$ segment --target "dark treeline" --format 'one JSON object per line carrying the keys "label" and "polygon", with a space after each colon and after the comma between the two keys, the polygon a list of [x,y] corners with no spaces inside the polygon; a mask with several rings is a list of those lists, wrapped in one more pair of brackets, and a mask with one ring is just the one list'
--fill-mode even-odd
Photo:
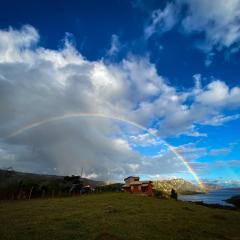
{"label": "dark treeline", "polygon": [[74,195],[78,195],[91,192],[99,185],[103,185],[103,182],[98,181],[94,181],[87,179],[82,178],[79,176],[65,176],[67,177],[58,176],[44,175],[25,173],[17,172],[13,170],[0,170],[0,199],[3,200],[29,199],[36,198],[51,197],[70,196]]}
{"label": "dark treeline", "polygon": [[83,194],[95,193],[106,192],[116,192],[121,191],[122,184],[111,184],[107,185],[103,182],[99,181],[95,181],[83,178],[79,176],[64,176],[43,175],[17,172],[13,170],[0,170],[0,200],[8,200],[27,199],[53,197],[60,197],[75,196]]}

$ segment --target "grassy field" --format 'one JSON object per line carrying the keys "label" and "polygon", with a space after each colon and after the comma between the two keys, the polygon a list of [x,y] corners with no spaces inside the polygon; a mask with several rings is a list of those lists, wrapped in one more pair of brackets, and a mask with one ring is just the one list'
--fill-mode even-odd
{"label": "grassy field", "polygon": [[27,201],[22,201],[0,202],[0,239],[8,240],[9,239],[39,239],[43,240],[54,239],[67,239],[71,240],[84,239],[114,240],[121,239],[145,239],[149,240],[160,239],[212,239],[240,239],[240,211],[235,211],[218,209],[214,209],[189,203],[177,202],[173,200],[162,200],[154,198],[133,195],[125,193],[104,193],[106,194],[87,195],[78,197],[51,199],[39,199]]}

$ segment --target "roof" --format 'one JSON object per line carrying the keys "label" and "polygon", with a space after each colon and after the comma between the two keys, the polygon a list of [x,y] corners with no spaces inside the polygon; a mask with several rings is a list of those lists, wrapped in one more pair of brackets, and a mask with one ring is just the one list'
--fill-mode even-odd
{"label": "roof", "polygon": [[125,188],[130,187],[133,185],[141,185],[142,187],[146,187],[150,184],[148,183],[152,183],[152,181],[133,181],[133,182],[126,184],[125,184],[121,187]]}
{"label": "roof", "polygon": [[141,185],[143,183],[140,181],[132,181],[134,182],[130,182],[129,185]]}
{"label": "roof", "polygon": [[130,176],[126,178],[125,177],[124,181],[130,178],[138,178],[139,180],[139,176]]}
{"label": "roof", "polygon": [[137,185],[148,186],[150,182],[151,184],[151,181],[143,181],[145,182],[139,181],[135,181],[127,184],[125,184],[121,187],[131,187],[133,185]]}

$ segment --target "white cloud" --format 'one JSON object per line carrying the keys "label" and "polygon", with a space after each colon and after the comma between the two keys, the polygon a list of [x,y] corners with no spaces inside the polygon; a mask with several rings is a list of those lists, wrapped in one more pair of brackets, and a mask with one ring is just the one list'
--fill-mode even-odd
{"label": "white cloud", "polygon": [[134,173],[139,169],[140,165],[138,164],[130,164],[132,163],[128,164],[128,166],[130,169],[130,171]]}
{"label": "white cloud", "polygon": [[230,147],[225,147],[227,148],[212,149],[209,151],[209,154],[213,156],[224,155],[225,155],[229,154],[232,150],[232,148]]}
{"label": "white cloud", "polygon": [[211,1],[205,0],[180,0],[177,2],[188,4],[188,11],[187,16],[183,19],[182,24],[184,31],[188,33],[201,32],[205,33],[205,40],[200,47],[204,50],[208,52],[215,48],[219,50],[225,47],[227,48],[232,46],[234,44],[239,42],[240,38],[240,29],[239,25],[240,9],[240,0],[230,0],[226,2],[225,0],[215,0]]}
{"label": "white cloud", "polygon": [[[163,77],[158,74],[155,66],[146,58],[132,56],[117,63],[106,62],[102,60],[96,61],[88,61],[74,48],[69,40],[65,39],[65,44],[62,49],[54,50],[40,47],[37,42],[39,38],[38,32],[32,26],[26,26],[18,30],[10,29],[1,31],[0,38],[0,128],[1,146],[7,146],[4,154],[5,158],[1,157],[0,167],[11,165],[22,170],[45,172],[57,172],[61,174],[79,173],[83,167],[86,176],[96,176],[100,179],[106,177],[106,172],[112,173],[112,178],[120,177],[130,174],[135,168],[139,173],[164,174],[186,170],[182,164],[172,156],[165,160],[165,153],[153,158],[144,158],[132,149],[131,140],[138,144],[143,140],[150,144],[158,144],[158,139],[152,139],[142,131],[138,131],[133,127],[123,128],[118,122],[95,118],[67,119],[43,125],[25,132],[11,139],[3,139],[10,133],[22,127],[37,121],[71,112],[83,112],[104,114],[127,119],[143,125],[148,128],[152,127],[152,122],[156,123],[155,133],[163,138],[167,136],[176,136],[182,134],[200,136],[204,134],[197,131],[196,125],[221,114],[225,108],[237,108],[239,104],[239,87],[229,88],[225,83],[219,80],[214,81],[205,88],[200,85],[201,75],[194,77],[199,81],[194,88],[186,91],[179,91],[174,87],[169,85]],[[136,137],[129,140],[124,134]],[[220,96],[213,97],[214,93]]]}
{"label": "white cloud", "polygon": [[0,56],[1,54],[0,62],[20,62],[25,61],[31,59],[31,51],[28,51],[30,47],[34,44],[36,44],[39,39],[39,36],[37,31],[33,27],[29,25],[26,25],[22,27],[20,31],[16,30],[10,27],[9,29],[5,30],[0,30]]}
{"label": "white cloud", "polygon": [[130,136],[129,139],[130,143],[134,145],[141,146],[148,146],[161,145],[163,144],[162,140],[158,139],[154,136],[153,136],[148,133],[141,133],[143,134],[134,135]]}
{"label": "white cloud", "polygon": [[196,164],[196,160],[199,158],[207,155],[207,151],[208,152],[206,147],[199,147],[194,143],[190,143],[186,144],[180,145],[174,148],[189,161],[191,161],[191,163],[195,162]]}
{"label": "white cloud", "polygon": [[234,115],[227,116],[221,115],[214,116],[213,118],[212,118],[202,122],[202,124],[206,125],[215,126],[220,126],[227,122],[239,119],[240,118],[240,114],[236,114]]}
{"label": "white cloud", "polygon": [[192,34],[201,34],[201,38],[195,43],[197,47],[207,53],[206,64],[207,65],[211,64],[216,51],[218,51],[229,48],[232,53],[239,50],[240,42],[240,27],[239,23],[240,15],[240,0],[211,0],[213,1],[205,0],[177,0],[173,2],[167,3],[165,8],[156,10],[153,12],[149,22],[145,28],[145,36],[149,37],[156,32],[160,34],[170,30],[177,25],[179,26],[183,34],[191,35]]}
{"label": "white cloud", "polygon": [[231,105],[240,106],[240,88],[238,87],[233,87],[231,90],[223,81],[217,80],[213,81],[207,85],[206,90],[205,90],[201,92],[196,96],[196,100],[197,102],[201,102],[201,104],[208,105],[213,105],[217,107],[220,106],[224,106]]}
{"label": "white cloud", "polygon": [[151,19],[150,23],[145,27],[144,32],[146,38],[148,38],[152,35],[157,31],[159,32],[157,33],[162,33],[166,32],[170,30],[174,27],[177,22],[178,18],[178,10],[176,6],[172,3],[168,3],[164,10],[159,9],[152,12]]}
{"label": "white cloud", "polygon": [[121,42],[120,44],[119,37],[117,35],[113,34],[111,40],[111,45],[108,51],[107,50],[107,55],[110,56],[115,56],[119,51],[121,47]]}
{"label": "white cloud", "polygon": [[203,165],[202,166],[202,168],[211,169],[211,170],[215,168],[216,169],[220,168],[224,168],[228,171],[230,171],[232,167],[233,168],[239,168],[240,166],[240,160],[235,160],[235,159],[233,160],[216,160],[212,162],[206,163],[199,163],[199,166]]}

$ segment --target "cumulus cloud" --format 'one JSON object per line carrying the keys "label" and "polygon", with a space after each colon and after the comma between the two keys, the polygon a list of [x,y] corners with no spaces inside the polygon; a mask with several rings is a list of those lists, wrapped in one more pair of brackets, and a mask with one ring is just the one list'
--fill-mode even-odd
{"label": "cumulus cloud", "polygon": [[239,106],[240,104],[240,88],[238,87],[234,87],[231,89],[223,82],[219,80],[214,80],[216,81],[213,81],[207,85],[206,90],[201,92],[197,95],[196,100],[206,105],[213,105],[217,107],[218,106],[235,105]]}
{"label": "cumulus cloud", "polygon": [[0,30],[0,51],[1,57],[0,61],[1,63],[6,62],[21,62],[23,57],[25,61],[28,57],[31,57],[31,52],[28,51],[30,47],[31,47],[39,40],[39,36],[37,31],[36,30],[36,29],[29,25],[24,25],[20,31],[14,29],[10,27],[6,30]]}
{"label": "cumulus cloud", "polygon": [[[147,128],[151,128],[153,123],[157,135],[162,138],[184,134],[200,136],[204,133],[199,133],[196,125],[220,115],[228,107],[235,108],[239,107],[239,87],[230,88],[223,82],[219,80],[214,80],[205,87],[200,85],[201,75],[198,76],[198,84],[192,89],[181,91],[168,84],[164,78],[159,75],[155,67],[147,58],[132,56],[125,59],[118,63],[105,62],[104,60],[90,61],[84,58],[71,43],[67,37],[64,41],[64,46],[56,51],[39,46],[38,41],[40,37],[36,29],[31,26],[24,26],[18,30],[10,28],[0,31],[0,132],[0,147],[1,167],[12,166],[20,170],[64,174],[79,174],[83,167],[85,176],[90,176],[101,179],[119,179],[136,171],[140,173],[159,174],[174,173],[183,171],[184,167],[174,156],[162,155],[152,158],[142,157],[133,147],[133,143],[141,145],[142,140],[149,144],[159,144],[158,139],[152,140],[144,131],[138,130],[133,126],[123,126],[119,122],[95,117],[75,118],[64,119],[39,126],[31,129],[11,138],[5,138],[12,132],[35,122],[69,113],[80,112],[107,115],[127,119],[142,125]],[[213,95],[218,93],[221,94],[214,99]]]}

